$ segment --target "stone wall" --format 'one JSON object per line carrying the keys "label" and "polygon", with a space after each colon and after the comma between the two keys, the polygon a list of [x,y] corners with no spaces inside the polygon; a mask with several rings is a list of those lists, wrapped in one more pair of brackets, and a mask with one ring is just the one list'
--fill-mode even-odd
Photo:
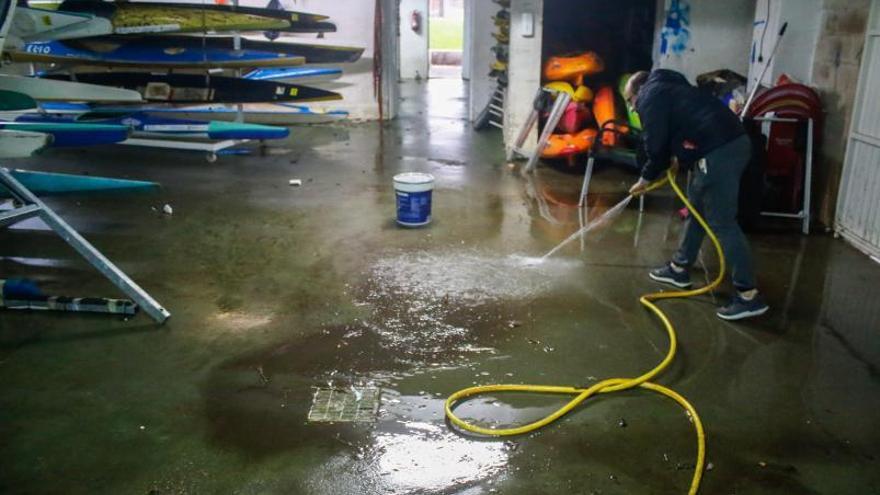
{"label": "stone wall", "polygon": [[822,97],[826,118],[821,139],[820,155],[815,166],[814,189],[817,195],[818,221],[829,228],[833,225],[840,180],[846,149],[847,140],[856,93],[870,7],[870,0],[822,0],[821,25],[818,35],[813,65],[812,82]]}

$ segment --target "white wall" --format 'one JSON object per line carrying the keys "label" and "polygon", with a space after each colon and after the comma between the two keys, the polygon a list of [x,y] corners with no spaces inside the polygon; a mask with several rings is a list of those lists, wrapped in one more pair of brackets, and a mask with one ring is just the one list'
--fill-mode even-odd
{"label": "white wall", "polygon": [[[284,2],[284,6],[288,9],[328,15],[337,26],[337,33],[326,33],[322,39],[316,39],[316,35],[299,35],[295,37],[308,41],[325,44],[360,46],[366,48],[362,59],[353,64],[339,64],[344,71],[344,76],[327,88],[343,94],[343,101],[325,102],[310,104],[313,108],[349,110],[352,119],[363,119],[370,120],[379,118],[379,109],[374,89],[373,74],[375,2],[364,0],[298,0]],[[385,59],[385,80],[392,79],[396,88],[398,72],[398,53],[389,53],[383,48]],[[384,26],[397,26],[396,0],[382,1],[386,11]],[[395,29],[383,29],[383,42],[387,35],[396,38]],[[394,115],[393,111],[389,114],[387,105],[393,104],[393,99],[386,97],[386,119]],[[386,84],[386,94],[394,89]],[[242,5],[249,3],[242,1]]]}
{"label": "white wall", "polygon": [[[531,112],[535,93],[541,85],[541,70],[544,0],[511,0],[510,62],[508,67],[510,83],[505,103],[504,135],[506,145],[511,146]],[[535,24],[533,37],[524,37],[521,18],[524,13],[534,14]],[[535,147],[537,138],[533,136],[528,139],[524,147],[528,150]],[[534,135],[538,129],[533,129]]]}
{"label": "white wall", "polygon": [[[730,69],[745,76],[748,72],[756,0],[679,0],[681,6],[689,7],[690,17],[686,35],[687,41],[683,50],[668,49],[664,54],[662,50],[663,29],[673,0],[658,0],[654,55],[655,68],[665,68],[675,70],[685,74],[693,83],[699,74],[719,69]],[[669,41],[677,40],[673,35]]]}
{"label": "white wall", "polygon": [[[787,74],[808,85],[812,82],[812,76],[816,46],[822,19],[822,0],[758,0],[755,12],[755,26],[752,40],[754,49],[749,74],[750,87],[757,80],[761,71],[767,63],[778,37],[779,30],[784,22],[789,22],[788,28],[779,46],[778,51],[767,70],[761,83],[772,86],[780,75]],[[763,46],[763,62],[759,61],[761,39],[764,35]],[[768,7],[771,13],[767,18]]]}
{"label": "white wall", "polygon": [[[399,25],[400,39],[400,79],[428,78],[429,72],[429,19],[428,0],[400,0],[400,21]],[[413,12],[419,12],[422,19],[422,25],[418,32],[413,31],[411,27],[411,17]]]}
{"label": "white wall", "polygon": [[465,58],[470,81],[469,90],[469,111],[470,119],[474,120],[479,113],[487,104],[494,90],[496,80],[489,78],[490,67],[496,58],[490,47],[495,46],[495,40],[490,33],[497,31],[491,18],[500,8],[496,3],[484,0],[467,0],[466,5],[470,5],[465,21],[465,32],[471,31],[470,43],[465,48],[470,47],[469,56]]}

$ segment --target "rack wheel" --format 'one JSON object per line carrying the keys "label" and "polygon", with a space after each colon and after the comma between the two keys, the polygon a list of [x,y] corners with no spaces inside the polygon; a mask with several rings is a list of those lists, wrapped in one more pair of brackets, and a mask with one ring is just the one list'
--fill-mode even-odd
{"label": "rack wheel", "polygon": [[217,161],[218,157],[217,153],[215,152],[208,152],[205,157],[207,162],[211,163],[215,163]]}

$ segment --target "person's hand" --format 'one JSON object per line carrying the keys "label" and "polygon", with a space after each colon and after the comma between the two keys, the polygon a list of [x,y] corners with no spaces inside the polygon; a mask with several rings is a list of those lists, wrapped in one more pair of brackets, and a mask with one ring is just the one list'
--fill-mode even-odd
{"label": "person's hand", "polygon": [[650,184],[650,182],[642,178],[641,178],[629,189],[629,193],[634,196],[639,196],[645,193],[647,189]]}

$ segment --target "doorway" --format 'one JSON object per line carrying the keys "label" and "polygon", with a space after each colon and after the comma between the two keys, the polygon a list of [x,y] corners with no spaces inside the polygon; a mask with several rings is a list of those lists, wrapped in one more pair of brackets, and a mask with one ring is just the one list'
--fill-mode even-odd
{"label": "doorway", "polygon": [[429,0],[429,77],[440,79],[461,79],[462,75],[464,40],[464,19],[465,15],[464,0]]}

